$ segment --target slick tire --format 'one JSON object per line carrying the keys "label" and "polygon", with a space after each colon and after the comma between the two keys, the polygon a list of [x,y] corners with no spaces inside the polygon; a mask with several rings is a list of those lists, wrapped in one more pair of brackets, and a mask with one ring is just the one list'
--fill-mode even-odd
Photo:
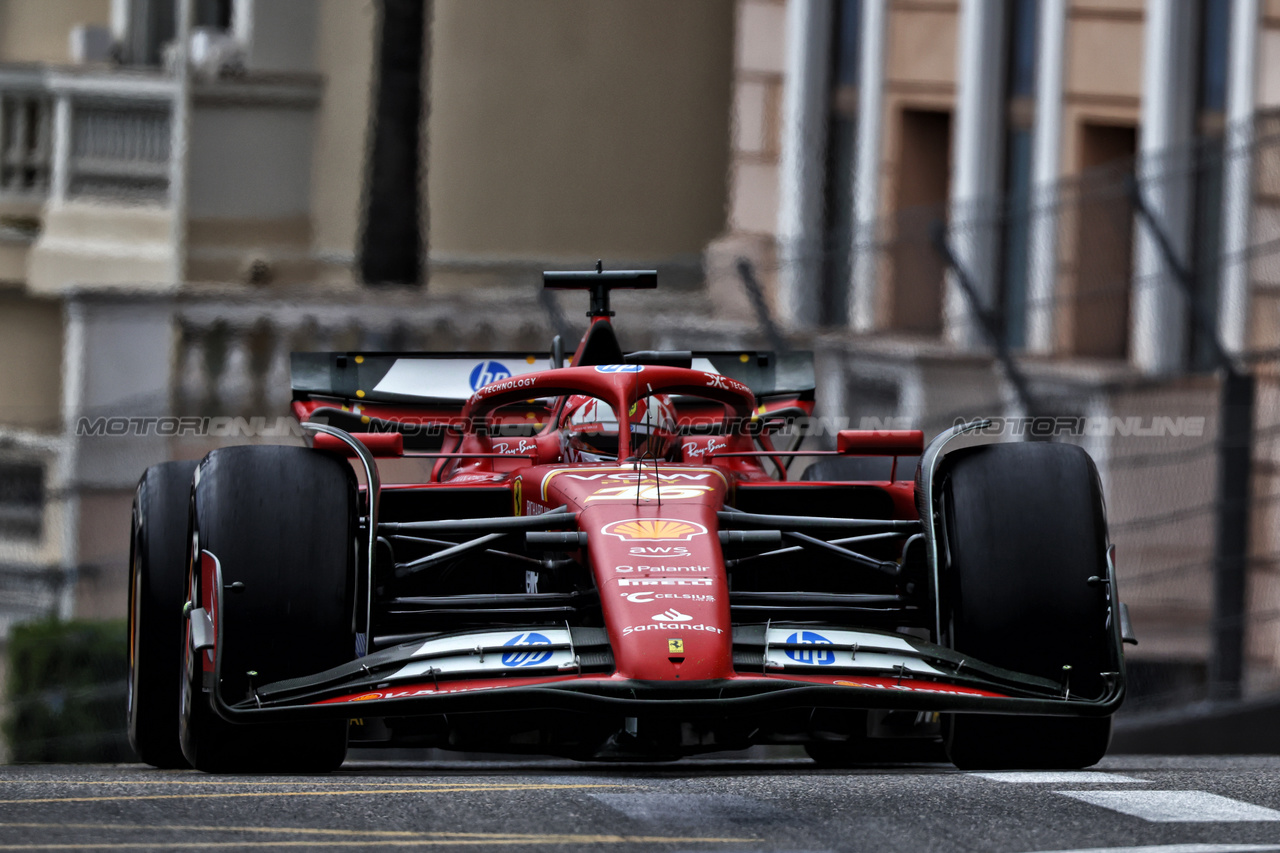
{"label": "slick tire", "polygon": [[[942,491],[946,552],[942,592],[950,643],[955,650],[996,666],[1061,682],[1068,672],[1071,695],[1088,699],[1100,697],[1106,689],[1101,673],[1115,670],[1107,626],[1108,604],[1104,585],[1087,583],[1090,576],[1106,577],[1107,532],[1102,496],[1094,463],[1080,447],[1060,444],[1022,443],[980,446],[954,452],[944,461]],[[1111,718],[955,714],[943,721],[947,757],[961,769],[1075,769],[1093,765],[1103,757],[1110,742]]]}
{"label": "slick tire", "polygon": [[129,741],[140,760],[159,769],[188,768],[179,740],[179,704],[183,649],[183,606],[185,598],[187,543],[191,485],[197,461],[175,461],[149,467],[138,483],[133,504],[130,543],[130,573],[128,599],[129,664],[127,717]]}
{"label": "slick tire", "polygon": [[[202,569],[206,554],[216,558],[222,572],[221,681],[216,687],[223,702],[231,706],[251,697],[253,686],[316,673],[354,659],[354,545],[357,527],[356,481],[350,466],[336,457],[299,447],[248,446],[217,449],[204,458],[196,474],[192,503],[192,593],[196,606],[208,608],[202,590],[211,586]],[[206,671],[207,652],[194,650],[186,643],[181,726],[182,752],[194,768],[209,772],[326,772],[341,766],[347,748],[347,722],[340,719],[301,723],[230,723],[215,711],[211,691],[213,674]]]}

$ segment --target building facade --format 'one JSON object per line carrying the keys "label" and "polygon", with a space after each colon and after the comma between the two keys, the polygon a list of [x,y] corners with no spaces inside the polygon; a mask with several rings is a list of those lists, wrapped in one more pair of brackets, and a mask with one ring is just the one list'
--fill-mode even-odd
{"label": "building facade", "polygon": [[[1216,402],[1212,340],[1259,378],[1253,494],[1246,690],[1275,688],[1280,640],[1276,622],[1273,426],[1277,421],[1274,370],[1261,354],[1275,349],[1274,113],[1280,105],[1280,5],[1259,0],[738,0],[728,228],[707,250],[708,290],[728,300],[735,293],[738,258],[752,261],[784,326],[819,345],[831,409],[867,426],[889,422],[938,430],[959,417],[1038,414],[1075,419],[1077,436],[1100,464],[1120,555],[1120,581],[1144,642],[1132,654],[1154,695],[1185,698],[1189,681],[1202,685],[1211,648]],[[992,366],[995,349],[1008,347],[1031,395],[1028,400]]]}
{"label": "building facade", "polygon": [[[155,460],[196,457],[224,441],[296,441],[274,418],[287,412],[288,352],[303,349],[542,349],[551,333],[581,327],[578,304],[538,298],[537,270],[592,265],[657,267],[665,290],[660,302],[616,299],[635,348],[755,345],[766,340],[752,285],[791,344],[818,351],[822,413],[850,427],[909,426],[935,432],[962,417],[1018,416],[1060,417],[1099,463],[1120,555],[1121,583],[1144,643],[1135,651],[1158,701],[1197,695],[1210,651],[1216,402],[1211,337],[1258,374],[1247,690],[1280,687],[1280,594],[1273,502],[1280,394],[1264,352],[1280,347],[1280,274],[1271,247],[1280,231],[1280,0],[636,0],[608,5],[584,0],[431,0],[421,35],[421,146],[416,155],[426,286],[388,287],[360,281],[386,0],[0,0],[0,351],[12,368],[0,376],[0,594],[0,627],[42,614],[122,616],[129,506],[138,473]],[[104,418],[222,417],[218,431],[110,435]],[[1030,395],[1021,395],[992,351],[1007,347]]]}

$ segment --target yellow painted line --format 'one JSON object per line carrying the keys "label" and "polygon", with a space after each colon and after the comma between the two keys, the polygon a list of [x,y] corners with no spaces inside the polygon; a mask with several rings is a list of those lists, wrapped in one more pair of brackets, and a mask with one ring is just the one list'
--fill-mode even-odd
{"label": "yellow painted line", "polygon": [[311,785],[316,786],[373,786],[396,787],[416,786],[429,787],[474,787],[481,790],[496,785],[508,786],[561,787],[645,787],[626,783],[609,784],[603,783],[541,783],[448,781],[444,782],[384,781],[362,781],[358,779],[308,780],[293,781],[249,778],[236,780],[187,778],[182,779],[130,780],[95,780],[0,779],[0,784],[53,784],[76,785],[189,785],[194,786],[209,785],[213,786],[220,785],[260,786],[264,785],[293,786]]}
{"label": "yellow painted line", "polygon": [[[0,826],[12,829],[63,829],[118,830],[133,833],[150,830],[159,833],[253,833],[301,835],[352,835],[365,840],[394,838],[409,841],[464,841],[476,844],[495,844],[517,842],[533,844],[563,843],[570,844],[616,843],[637,844],[685,844],[691,841],[715,841],[719,843],[760,840],[752,838],[707,838],[701,836],[631,835],[578,835],[562,834],[542,835],[534,833],[424,833],[414,830],[339,830],[284,826],[159,826],[140,824],[19,824],[15,822],[6,822]],[[352,841],[330,841],[330,844],[349,845]],[[202,844],[201,840],[187,844]],[[271,844],[270,840],[256,844]]]}
{"label": "yellow painted line", "polygon": [[187,825],[94,824],[14,822],[2,822],[0,828],[111,830],[133,832],[137,831],[247,833],[344,836],[408,838],[457,838],[500,839],[528,837],[529,833],[479,833],[457,832],[429,832],[409,830],[363,830],[292,827],[217,826]]}
{"label": "yellow painted line", "polygon": [[77,802],[139,801],[148,800],[233,798],[262,797],[339,796],[378,794],[427,794],[464,792],[537,791],[594,788],[611,788],[619,786],[584,784],[580,785],[519,785],[472,787],[440,787],[392,788],[327,791],[266,791],[227,793],[194,793],[146,795],[6,799],[0,801],[3,805],[42,803]]}
{"label": "yellow painted line", "polygon": [[[548,844],[643,844],[734,843],[753,843],[761,839],[687,836],[633,836],[598,834],[483,833],[357,830],[278,827],[230,827],[183,825],[66,824],[2,822],[0,828],[113,830],[118,831],[249,833],[315,836],[350,836],[351,840],[320,841],[316,839],[250,842],[256,847],[348,847],[373,843],[390,846],[480,846],[500,844],[541,845]],[[0,850],[119,849],[139,849],[163,847],[169,849],[217,848],[243,846],[245,842],[214,841],[152,842],[134,840],[127,843],[102,842],[94,844],[50,843],[0,844]]]}
{"label": "yellow painted line", "polygon": [[[507,839],[473,840],[422,839],[418,840],[380,840],[376,842],[379,846],[398,847],[488,846],[517,844],[523,845],[610,844],[685,844],[708,843],[749,843],[759,841],[752,838],[656,837],[642,836],[523,836]],[[161,849],[170,850],[243,848],[246,842],[160,842],[150,843],[137,841],[124,843],[65,843],[0,844],[0,850],[122,850]],[[295,841],[261,841],[252,843],[254,848],[346,848],[369,845],[368,840],[332,841],[299,840]]]}

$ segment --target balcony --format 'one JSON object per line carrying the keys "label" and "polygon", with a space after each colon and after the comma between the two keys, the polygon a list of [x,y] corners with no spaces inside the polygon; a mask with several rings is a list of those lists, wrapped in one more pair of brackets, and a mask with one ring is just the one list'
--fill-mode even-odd
{"label": "balcony", "polygon": [[72,286],[127,285],[169,288],[183,280],[239,282],[250,264],[265,262],[276,280],[306,278],[309,269],[312,121],[323,88],[317,74],[250,75],[192,81],[189,144],[174,143],[184,137],[172,123],[180,92],[175,76],[152,70],[0,64],[0,280],[24,280],[32,292],[58,292]]}

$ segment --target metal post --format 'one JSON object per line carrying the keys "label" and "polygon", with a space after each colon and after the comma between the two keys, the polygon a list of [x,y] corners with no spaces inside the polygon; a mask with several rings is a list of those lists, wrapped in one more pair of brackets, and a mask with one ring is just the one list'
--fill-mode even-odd
{"label": "metal post", "polygon": [[1245,624],[1253,427],[1255,380],[1253,376],[1235,371],[1224,371],[1220,393],[1218,451],[1217,526],[1214,550],[1214,600],[1211,655],[1208,668],[1209,696],[1211,700],[1231,700],[1240,698],[1244,665]]}
{"label": "metal post", "polygon": [[1252,451],[1255,392],[1255,377],[1240,371],[1223,346],[1218,330],[1195,298],[1191,271],[1175,254],[1171,240],[1150,207],[1137,181],[1131,181],[1129,189],[1137,217],[1150,231],[1151,237],[1186,299],[1196,333],[1209,343],[1222,374],[1219,409],[1218,470],[1214,556],[1214,593],[1211,652],[1209,662],[1209,698],[1216,700],[1231,700],[1240,698],[1243,672]]}
{"label": "metal post", "polygon": [[188,237],[187,216],[189,150],[191,135],[191,111],[192,107],[190,61],[190,40],[193,15],[193,0],[177,0],[177,32],[176,36],[174,98],[171,112],[169,182],[169,202],[171,217],[172,284],[179,287],[185,279]]}

